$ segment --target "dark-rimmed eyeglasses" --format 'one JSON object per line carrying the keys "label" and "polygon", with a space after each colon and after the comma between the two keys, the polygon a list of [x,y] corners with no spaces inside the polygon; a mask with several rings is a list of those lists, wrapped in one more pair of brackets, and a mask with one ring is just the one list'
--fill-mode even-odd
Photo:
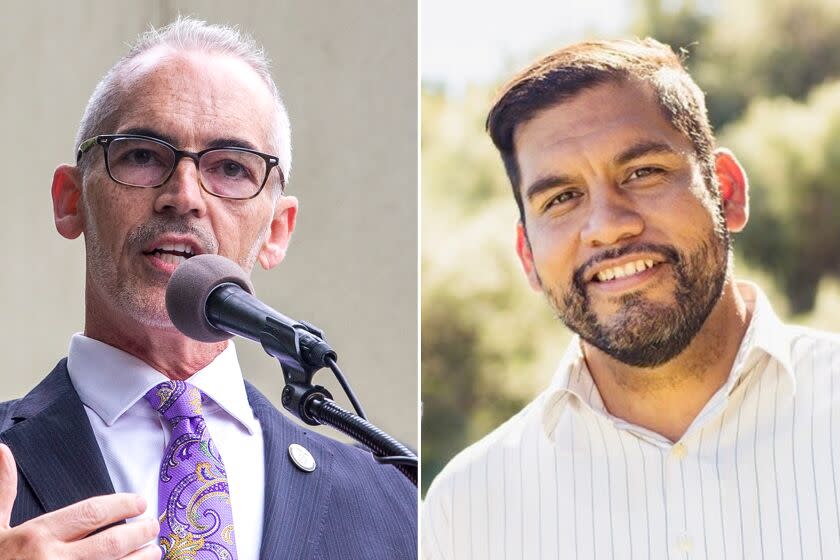
{"label": "dark-rimmed eyeglasses", "polygon": [[246,148],[236,147],[211,148],[197,152],[181,151],[165,141],[153,137],[131,134],[105,134],[89,138],[80,144],[77,154],[77,165],[84,153],[97,144],[103,147],[105,158],[105,167],[111,179],[120,184],[132,187],[149,188],[160,187],[168,181],[182,158],[188,157],[196,164],[201,188],[210,194],[221,198],[242,200],[256,197],[262,190],[272,169],[276,167],[280,176],[281,189],[284,189],[284,177],[277,157]]}

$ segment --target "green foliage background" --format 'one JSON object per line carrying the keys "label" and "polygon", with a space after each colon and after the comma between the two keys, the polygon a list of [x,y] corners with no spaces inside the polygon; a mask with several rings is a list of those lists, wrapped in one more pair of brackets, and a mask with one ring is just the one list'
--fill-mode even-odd
{"label": "green foliage background", "polygon": [[[710,7],[706,2],[638,0],[638,16],[626,35],[651,36],[686,51],[689,70],[707,94],[707,102],[719,145],[730,147],[744,164],[751,183],[751,217],[747,229],[735,238],[737,276],[758,282],[768,293],[777,311],[790,321],[835,331],[840,330],[840,11],[833,0],[740,0]],[[516,260],[513,242],[517,213],[500,160],[484,130],[484,119],[496,88],[474,88],[454,96],[435,84],[423,83],[421,104],[422,194],[422,431],[423,490],[452,456],[514,414],[547,384],[571,335],[552,314],[542,297],[530,290]],[[560,40],[542,51],[545,53],[568,42]]]}

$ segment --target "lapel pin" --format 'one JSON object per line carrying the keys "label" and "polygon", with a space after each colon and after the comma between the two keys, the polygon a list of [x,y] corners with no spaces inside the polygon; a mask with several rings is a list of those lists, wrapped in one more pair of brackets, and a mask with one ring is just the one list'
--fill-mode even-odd
{"label": "lapel pin", "polygon": [[297,468],[305,472],[311,472],[315,470],[316,466],[315,460],[311,453],[305,448],[299,444],[293,443],[288,448],[290,458]]}

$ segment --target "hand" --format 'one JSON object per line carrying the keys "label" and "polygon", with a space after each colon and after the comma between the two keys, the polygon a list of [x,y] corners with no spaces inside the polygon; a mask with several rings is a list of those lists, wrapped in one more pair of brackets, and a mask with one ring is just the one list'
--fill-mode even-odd
{"label": "hand", "polygon": [[141,496],[122,493],[91,498],[30,520],[13,528],[10,527],[10,517],[17,490],[17,470],[11,450],[5,445],[0,444],[0,560],[32,560],[39,559],[62,560],[78,559],[115,560],[160,560],[160,549],[153,546],[137,549],[158,535],[159,527],[157,520],[149,519],[115,526],[91,536],[96,529],[142,514],[146,508],[146,502]]}

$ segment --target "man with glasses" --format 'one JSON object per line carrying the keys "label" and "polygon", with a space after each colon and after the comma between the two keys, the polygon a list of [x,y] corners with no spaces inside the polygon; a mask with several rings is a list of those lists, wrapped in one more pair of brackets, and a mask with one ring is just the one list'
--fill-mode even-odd
{"label": "man with glasses", "polygon": [[163,29],[150,31],[107,73],[92,95],[78,133],[76,166],[62,165],[55,171],[52,193],[56,229],[69,240],[84,234],[86,253],[85,331],[71,340],[69,355],[24,399],[0,405],[0,463],[0,558],[161,558],[267,559],[272,558],[412,558],[416,556],[416,493],[397,469],[377,464],[370,454],[303,430],[284,417],[258,391],[243,381],[232,343],[197,343],[178,332],[170,322],[163,300],[168,279],[181,262],[197,254],[220,254],[250,271],[258,261],[267,270],[282,262],[295,224],[297,200],[283,193],[291,159],[288,118],[259,47],[232,29],[181,18]]}
{"label": "man with glasses", "polygon": [[195,161],[200,176],[199,185],[210,194],[223,198],[243,200],[256,197],[265,185],[273,168],[277,168],[281,191],[284,186],[283,172],[278,158],[243,146],[235,146],[236,140],[217,142],[220,147],[212,147],[197,153],[180,150],[162,139],[142,134],[106,134],[90,138],[81,143],[77,156],[77,165],[85,152],[98,144],[103,147],[105,154],[105,166],[110,178],[116,182],[126,186],[156,188],[166,183],[174,172],[181,158],[187,157]]}

